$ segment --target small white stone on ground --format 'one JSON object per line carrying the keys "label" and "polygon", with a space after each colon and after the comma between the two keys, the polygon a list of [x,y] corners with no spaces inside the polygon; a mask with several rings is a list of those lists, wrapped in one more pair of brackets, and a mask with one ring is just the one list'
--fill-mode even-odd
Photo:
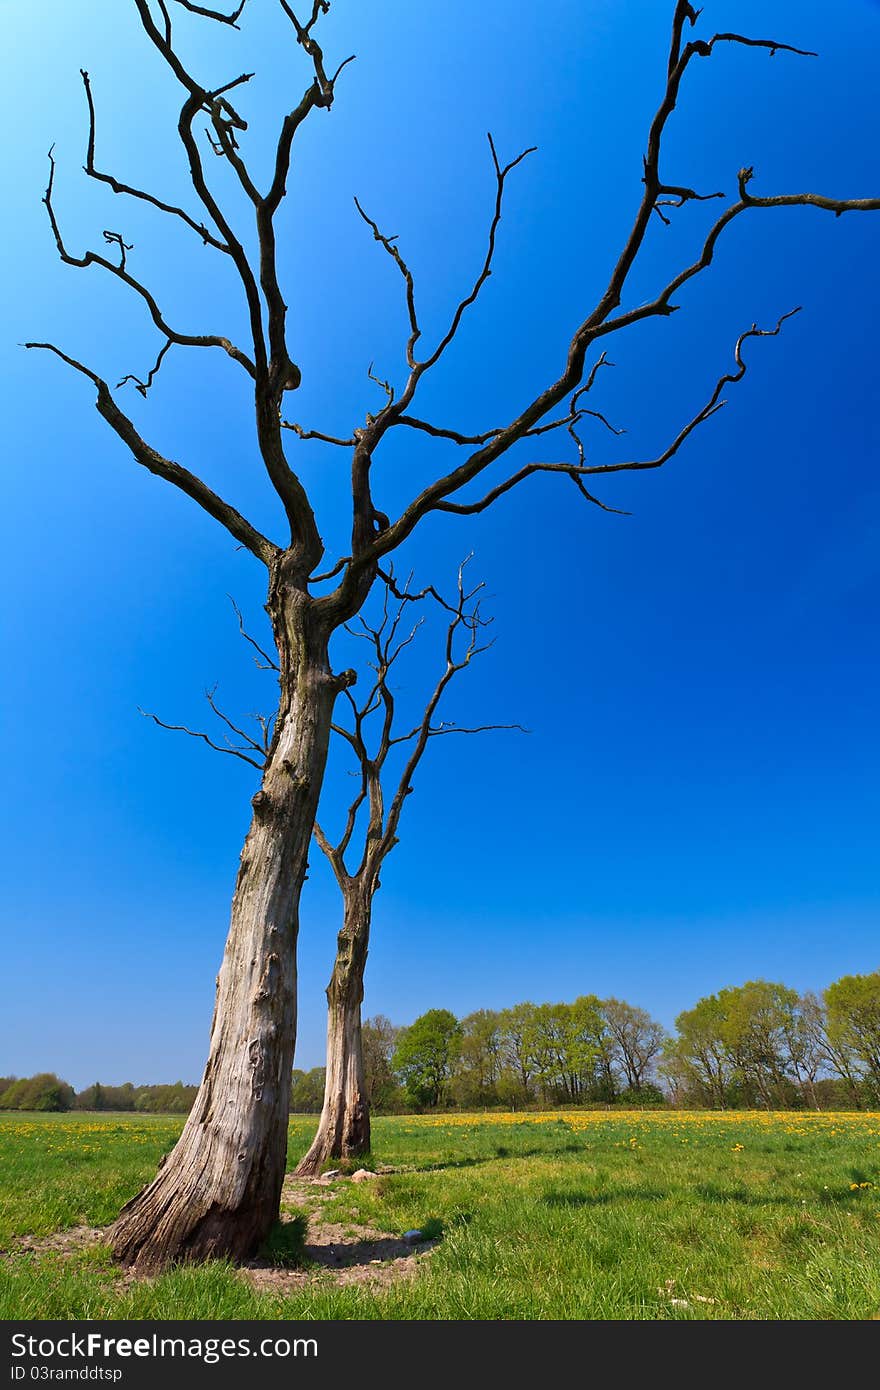
{"label": "small white stone on ground", "polygon": [[423,1242],[425,1238],[423,1232],[418,1229],[413,1229],[403,1233],[402,1240],[408,1244],[415,1244]]}

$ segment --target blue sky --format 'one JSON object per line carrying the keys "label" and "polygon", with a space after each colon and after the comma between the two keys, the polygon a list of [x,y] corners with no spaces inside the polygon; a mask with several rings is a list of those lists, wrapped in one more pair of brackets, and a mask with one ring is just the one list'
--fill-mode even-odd
{"label": "blue sky", "polygon": [[[628,434],[589,436],[595,461],[656,454],[706,399],[743,329],[804,305],[779,338],[748,344],[749,375],[663,471],[613,478],[600,494],[631,518],[590,509],[552,478],[533,479],[483,517],[432,519],[399,564],[447,586],[463,554],[486,583],[497,643],[452,691],[446,713],[462,722],[521,722],[533,732],[439,742],[421,772],[377,900],[365,1008],[403,1022],[436,1005],[456,1011],[599,992],[641,1004],[667,1023],[703,993],[759,975],[814,989],[845,972],[877,969],[879,479],[876,359],[879,219],[796,210],[740,218],[723,242],[713,269],[680,296],[681,312],[616,338],[593,402]],[[141,33],[132,4],[33,0],[7,15],[6,272],[0,339],[6,422],[2,637],[4,970],[0,1073],[56,1069],[75,1083],[198,1079],[254,773],[142,720],[138,705],[174,722],[203,722],[206,685],[235,713],[271,705],[271,686],[238,641],[229,592],[261,630],[261,568],[183,496],[139,470],[96,414],[89,384],[16,344],[49,337],[112,379],[148,369],[160,344],[141,307],[108,277],[59,265],[41,204],[52,141],[59,161],[55,200],[71,249],[100,248],[105,227],[136,244],[130,259],[176,325],[244,337],[242,307],[224,263],[190,236],[83,178],[86,120],[78,68],[89,68],[99,113],[98,166],[192,205],[174,129],[176,91]],[[377,401],[367,365],[400,381],[405,324],[398,280],[353,209],[352,194],[399,242],[416,275],[427,338],[439,331],[481,260],[492,195],[487,129],[504,157],[539,146],[511,180],[493,278],[425,395],[424,413],[466,431],[500,423],[558,371],[567,341],[603,286],[639,197],[644,133],[661,91],[670,5],[647,0],[553,0],[548,6],[337,2],[322,29],[328,63],[355,51],[330,114],[316,113],[302,133],[281,225],[286,294],[303,385],[287,412],[311,427],[347,433]],[[740,166],[756,166],[756,190],[876,196],[878,5],[710,0],[700,25],[778,38],[821,53],[817,60],[732,49],[695,66],[670,128],[664,170],[670,182],[733,191]],[[277,508],[255,459],[244,375],[220,354],[172,350],[148,402],[124,398],[148,438],[213,483],[269,533],[280,534]],[[242,36],[179,14],[181,44],[205,80],[258,71],[241,103],[252,120],[244,148],[265,175],[269,133],[306,84],[305,66],[268,0],[253,0]],[[302,909],[299,1065],[322,1061],[324,996],[340,906],[317,850]],[[294,444],[290,456],[314,495],[329,557],[345,547],[346,456],[317,443]],[[639,303],[693,253],[717,205],[691,205],[653,231],[630,294]],[[408,432],[377,471],[377,500],[392,514],[450,453]],[[437,664],[436,634],[428,631],[401,679],[401,703],[415,707]],[[334,825],[352,783],[334,757],[321,816]],[[246,215],[218,164],[210,170],[244,228]]]}

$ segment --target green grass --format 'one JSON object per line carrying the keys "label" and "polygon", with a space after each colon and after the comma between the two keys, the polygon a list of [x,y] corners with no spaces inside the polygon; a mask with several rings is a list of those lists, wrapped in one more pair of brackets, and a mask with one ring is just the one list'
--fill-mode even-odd
{"label": "green grass", "polygon": [[[684,1319],[862,1319],[880,1315],[880,1115],[589,1113],[554,1116],[401,1117],[375,1120],[373,1160],[400,1170],[360,1185],[338,1180],[323,1210],[328,1220],[370,1225],[395,1236],[415,1226],[441,1237],[416,1279],[380,1290],[336,1284],[323,1272],[289,1295],[256,1292],[225,1263],[171,1270],[156,1280],[124,1283],[102,1247],[66,1252],[16,1250],[16,1239],[28,1234],[43,1236],[80,1224],[103,1226],[151,1174],[180,1131],[180,1119],[133,1116],[0,1116],[0,1264],[0,1316],[5,1318]],[[308,1146],[315,1119],[295,1116],[290,1127],[290,1167]],[[272,1236],[280,1264],[296,1262],[299,1236],[296,1229]]]}

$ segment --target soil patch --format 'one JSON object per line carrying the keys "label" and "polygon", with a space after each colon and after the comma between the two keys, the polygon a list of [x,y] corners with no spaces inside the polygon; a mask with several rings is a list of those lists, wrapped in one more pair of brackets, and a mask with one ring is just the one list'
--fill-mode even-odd
{"label": "soil patch", "polygon": [[105,1233],[103,1229],[83,1225],[41,1236],[26,1235],[16,1238],[13,1245],[7,1250],[0,1252],[4,1255],[27,1253],[48,1253],[52,1252],[71,1253],[100,1242]]}
{"label": "soil patch", "polygon": [[305,1218],[307,1224],[303,1254],[311,1267],[287,1269],[276,1266],[265,1260],[255,1260],[241,1272],[255,1288],[276,1292],[300,1288],[317,1279],[339,1285],[368,1285],[379,1289],[414,1276],[438,1242],[426,1241],[415,1246],[396,1236],[357,1223],[332,1221],[323,1217],[323,1207],[337,1180],[286,1178],[281,1203],[297,1209],[297,1217],[282,1213],[281,1222]]}

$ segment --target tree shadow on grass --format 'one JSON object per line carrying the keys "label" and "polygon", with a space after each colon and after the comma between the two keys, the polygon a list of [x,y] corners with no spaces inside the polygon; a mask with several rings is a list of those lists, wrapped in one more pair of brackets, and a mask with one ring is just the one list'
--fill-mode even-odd
{"label": "tree shadow on grass", "polygon": [[796,1200],[794,1196],[775,1195],[751,1191],[745,1188],[728,1188],[711,1183],[700,1185],[692,1189],[693,1195],[707,1202],[754,1207],[794,1207]]}
{"label": "tree shadow on grass", "polygon": [[593,1207],[608,1205],[614,1202],[633,1199],[644,1201],[663,1201],[668,1199],[669,1191],[642,1187],[634,1187],[613,1191],[569,1191],[551,1190],[544,1193],[542,1200],[549,1207],[559,1209]]}
{"label": "tree shadow on grass", "polygon": [[297,1215],[288,1219],[276,1221],[260,1249],[258,1257],[259,1262],[276,1268],[301,1268],[308,1260],[305,1244],[307,1228],[307,1221],[305,1215]]}
{"label": "tree shadow on grass", "polygon": [[498,1146],[492,1154],[469,1156],[460,1158],[413,1164],[412,1172],[426,1172],[469,1168],[494,1163],[500,1160],[517,1160],[545,1156],[550,1158],[564,1154],[582,1154],[584,1150],[582,1144],[572,1140],[552,1146],[536,1146],[526,1149],[511,1150],[503,1146]]}
{"label": "tree shadow on grass", "polygon": [[412,1245],[394,1236],[378,1236],[373,1238],[352,1241],[348,1240],[325,1244],[307,1244],[304,1248],[306,1261],[325,1268],[340,1269],[406,1259],[433,1247],[434,1240],[421,1242]]}

